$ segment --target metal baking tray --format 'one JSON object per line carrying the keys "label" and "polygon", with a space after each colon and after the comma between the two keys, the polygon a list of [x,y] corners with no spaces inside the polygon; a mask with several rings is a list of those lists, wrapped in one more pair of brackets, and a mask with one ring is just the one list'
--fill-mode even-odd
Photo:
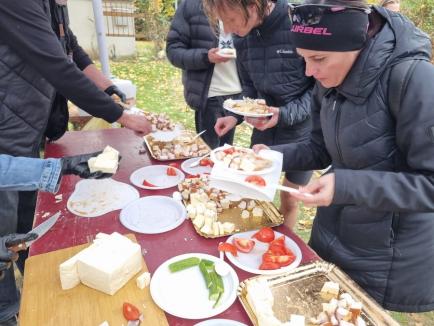
{"label": "metal baking tray", "polygon": [[[282,224],[284,221],[283,215],[279,211],[272,202],[268,202],[255,200],[256,205],[262,209],[264,213],[262,217],[250,217],[246,219],[241,218],[242,209],[237,206],[241,200],[232,202],[231,207],[223,210],[223,211],[217,214],[217,221],[234,223],[236,229],[232,232],[217,236],[210,234],[203,233],[202,231],[193,224],[195,229],[198,234],[206,238],[216,238],[226,236],[237,233],[258,229],[264,226],[274,227]],[[185,206],[189,205],[189,201],[183,200]],[[247,202],[251,199],[241,199]]]}
{"label": "metal baking tray", "polygon": [[159,161],[170,161],[183,159],[187,159],[196,157],[200,157],[204,155],[209,153],[211,150],[209,146],[205,143],[201,137],[199,137],[193,142],[197,144],[197,145],[201,145],[205,147],[206,151],[201,153],[199,152],[194,153],[191,155],[186,156],[181,154],[176,156],[173,158],[163,159],[159,158],[153,150],[151,146],[156,145],[162,148],[166,145],[171,143],[172,142],[167,142],[155,141],[151,140],[152,136],[148,135],[143,137],[144,139],[144,143],[146,146],[152,158]]}
{"label": "metal baking tray", "polygon": [[310,318],[315,317],[322,311],[322,303],[325,301],[320,298],[320,291],[323,285],[327,281],[332,281],[340,284],[340,293],[347,292],[356,300],[362,303],[363,306],[361,316],[368,326],[381,326],[385,325],[392,326],[400,326],[396,321],[345,273],[336,266],[326,262],[321,261],[299,267],[290,272],[274,276],[263,275],[250,278],[240,283],[238,290],[238,297],[254,326],[259,326],[257,318],[253,309],[247,299],[247,281],[258,278],[266,278],[274,299],[273,313],[280,321],[285,321],[289,320],[291,314],[295,314],[304,315],[306,319],[306,325],[310,325]]}

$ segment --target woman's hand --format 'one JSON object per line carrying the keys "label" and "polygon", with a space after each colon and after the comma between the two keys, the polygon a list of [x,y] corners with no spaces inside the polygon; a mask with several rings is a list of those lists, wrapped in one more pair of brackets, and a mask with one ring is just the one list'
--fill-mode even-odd
{"label": "woman's hand", "polygon": [[216,134],[220,137],[224,136],[225,134],[235,127],[237,123],[237,119],[235,117],[231,116],[228,116],[224,117],[218,118],[214,127]]}
{"label": "woman's hand", "polygon": [[[332,202],[334,196],[335,190],[335,173],[330,173],[323,176],[316,180],[311,181],[307,186],[299,188],[300,194],[295,193],[291,195],[298,200],[302,201],[306,206],[316,207],[321,206],[329,206]],[[303,193],[311,194],[311,196],[307,196]]]}
{"label": "woman's hand", "polygon": [[211,63],[215,63],[213,64],[228,62],[226,61],[230,60],[229,58],[220,56],[217,52],[219,51],[219,48],[211,48],[208,52],[208,59]]}
{"label": "woman's hand", "polygon": [[268,107],[269,112],[273,113],[273,117],[272,115],[271,118],[248,118],[246,117],[245,121],[252,125],[257,129],[261,131],[263,131],[267,129],[272,128],[277,125],[279,117],[279,108],[275,107]]}
{"label": "woman's hand", "polygon": [[270,149],[269,147],[263,144],[257,144],[252,147],[252,148],[255,153],[259,153],[260,151],[264,149],[266,150]]}

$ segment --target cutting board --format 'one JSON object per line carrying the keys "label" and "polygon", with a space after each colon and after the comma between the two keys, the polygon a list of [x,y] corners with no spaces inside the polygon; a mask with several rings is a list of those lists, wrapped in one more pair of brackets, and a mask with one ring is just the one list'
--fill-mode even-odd
{"label": "cutting board", "polygon": [[[141,325],[151,326],[165,326],[169,325],[164,313],[152,300],[148,286],[143,291],[136,286],[136,277],[148,270],[145,262],[142,270],[136,275],[122,288],[112,296],[106,294],[81,284],[72,289],[64,290],[61,287],[59,272],[59,265],[80,251],[89,246],[89,244],[85,244],[31,257],[26,260],[23,288],[19,318],[20,326],[33,326],[37,325],[50,326],[98,326],[106,320],[110,326],[126,326],[127,322],[122,313],[122,306],[124,302],[131,302],[143,312],[144,320]],[[132,240],[136,242],[135,235],[126,235]]]}

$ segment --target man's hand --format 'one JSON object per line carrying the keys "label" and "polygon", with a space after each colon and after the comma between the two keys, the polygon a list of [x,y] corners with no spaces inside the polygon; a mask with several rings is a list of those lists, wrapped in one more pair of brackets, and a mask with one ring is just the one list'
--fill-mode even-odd
{"label": "man's hand", "polygon": [[210,62],[215,64],[220,63],[226,62],[231,59],[229,58],[223,57],[217,54],[217,53],[219,50],[219,48],[211,48],[208,52],[208,59]]}
{"label": "man's hand", "polygon": [[134,131],[138,134],[142,136],[149,134],[152,130],[152,126],[150,122],[143,115],[129,114],[128,114],[124,112],[120,118],[116,121],[125,127]]}
{"label": "man's hand", "polygon": [[[332,202],[334,196],[335,190],[335,173],[329,173],[316,180],[311,181],[307,186],[299,188],[301,194],[290,194],[295,198],[303,202],[307,206],[313,207],[324,206],[329,206]],[[313,196],[309,196],[303,195],[303,193],[308,193]]]}
{"label": "man's hand", "polygon": [[[98,179],[107,178],[113,175],[109,173],[105,173],[98,171],[91,173],[89,169],[88,162],[90,158],[94,157],[103,152],[99,151],[94,153],[80,155],[63,157],[61,161],[62,170],[61,171],[62,175],[74,174],[80,176],[81,178],[92,179]],[[119,160],[121,159],[119,156]]]}
{"label": "man's hand", "polygon": [[123,103],[126,103],[126,97],[125,93],[123,93],[116,85],[112,85],[108,87],[103,91],[110,96],[114,95],[114,94],[118,96]]}
{"label": "man's hand", "polygon": [[[31,233],[29,234],[11,234],[6,236],[0,237],[0,280],[4,277],[3,272],[10,268],[12,262],[17,260],[18,256],[17,252],[21,250],[26,250],[25,242],[33,240],[37,238],[37,234]],[[24,244],[24,246],[21,245]]]}
{"label": "man's hand", "polygon": [[216,134],[220,137],[224,136],[225,134],[235,127],[237,123],[237,119],[235,117],[231,116],[228,116],[224,117],[218,118],[214,127]]}
{"label": "man's hand", "polygon": [[261,131],[263,131],[267,129],[272,128],[277,125],[279,117],[279,108],[275,107],[268,107],[268,110],[273,113],[273,117],[272,115],[271,118],[250,118],[246,117],[246,122],[252,125],[257,129]]}

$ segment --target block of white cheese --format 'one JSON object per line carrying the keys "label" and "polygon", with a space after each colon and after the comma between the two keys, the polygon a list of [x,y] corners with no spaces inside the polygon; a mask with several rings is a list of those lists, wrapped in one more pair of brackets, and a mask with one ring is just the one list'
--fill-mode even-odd
{"label": "block of white cheese", "polygon": [[80,282],[88,286],[108,294],[113,295],[131,279],[136,274],[142,269],[142,257],[140,245],[115,232],[109,236],[99,236],[92,245],[60,265],[60,277],[63,289],[68,289],[76,286]]}
{"label": "block of white cheese", "polygon": [[119,153],[117,150],[107,145],[103,152],[96,157],[91,158],[88,160],[88,164],[90,172],[93,173],[99,171],[105,173],[109,173],[113,174],[116,173],[118,167]]}

